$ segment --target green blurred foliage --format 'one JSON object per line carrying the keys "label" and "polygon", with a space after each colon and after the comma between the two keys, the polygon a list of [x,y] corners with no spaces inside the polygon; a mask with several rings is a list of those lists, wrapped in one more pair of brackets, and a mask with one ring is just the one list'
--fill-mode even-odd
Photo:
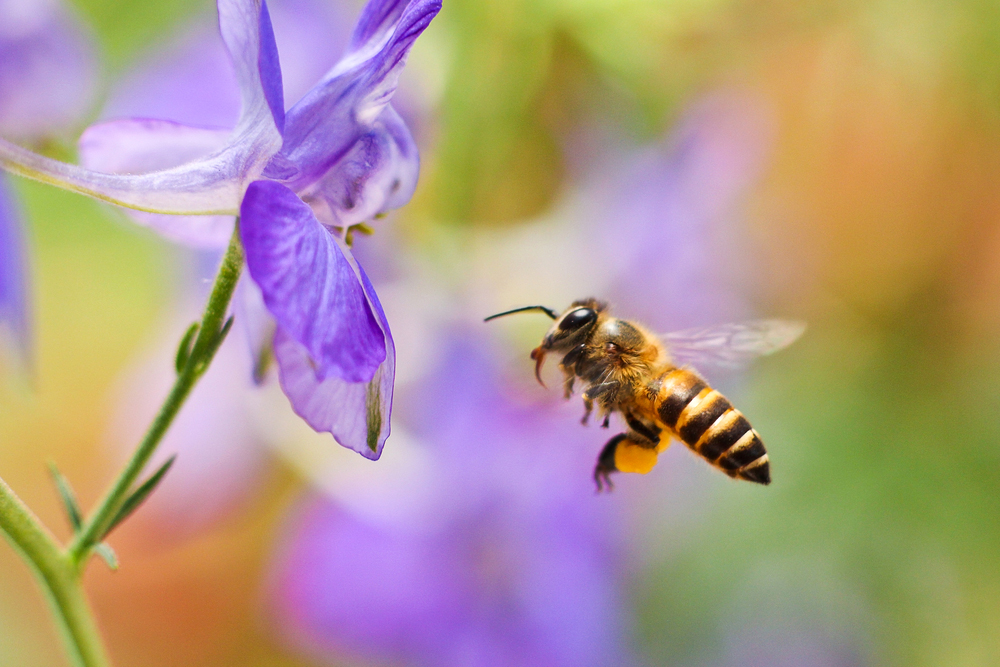
{"label": "green blurred foliage", "polygon": [[[815,327],[800,349],[771,365],[754,386],[755,400],[747,407],[760,431],[771,433],[774,483],[764,494],[733,485],[718,494],[680,545],[653,566],[653,586],[639,594],[645,643],[651,647],[653,664],[689,664],[716,654],[726,634],[742,627],[751,637],[777,623],[786,637],[801,629],[857,646],[861,663],[885,665],[992,665],[1000,655],[1000,575],[996,566],[1000,547],[1000,423],[982,417],[999,413],[1000,383],[995,372],[998,348],[969,350],[961,359],[942,352],[939,337],[905,338],[895,326],[862,335],[833,323]],[[876,348],[859,366],[848,358],[871,346],[874,334]],[[797,369],[808,362],[809,373]]]}
{"label": "green blurred foliage", "polygon": [[210,14],[214,11],[214,3],[209,0],[184,0],[136,2],[132,0],[70,0],[82,16],[91,26],[110,72],[118,73],[127,68],[141,51],[154,47],[170,37],[173,29],[185,19],[197,13]]}
{"label": "green blurred foliage", "polygon": [[625,132],[646,139],[661,131],[679,96],[709,67],[717,16],[728,3],[724,0],[517,1],[500,3],[452,0],[443,9],[437,28],[446,32],[449,73],[440,112],[441,135],[425,176],[430,182],[420,197],[436,218],[451,224],[498,223],[535,216],[546,210],[560,190],[565,172],[562,143],[573,139],[568,133],[583,120],[599,115]]}

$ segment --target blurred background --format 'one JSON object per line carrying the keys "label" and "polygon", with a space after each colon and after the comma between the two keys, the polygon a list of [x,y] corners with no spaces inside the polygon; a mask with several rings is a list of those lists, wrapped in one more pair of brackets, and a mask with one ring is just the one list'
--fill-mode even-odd
{"label": "blurred background", "polygon": [[[986,1],[446,0],[442,11],[414,48],[394,102],[418,139],[424,163],[415,199],[355,245],[378,290],[396,339],[398,363],[393,430],[381,462],[367,462],[299,423],[271,377],[260,389],[251,385],[245,342],[232,335],[160,450],[179,459],[155,497],[110,539],[123,565],[114,574],[95,560],[85,580],[115,662],[131,666],[486,665],[642,665],[723,666],[1000,665],[1000,7]],[[169,387],[175,343],[200,310],[218,257],[170,244],[108,207],[34,182],[4,179],[26,220],[34,330],[29,372],[0,356],[0,474],[60,537],[69,536],[45,463],[57,462],[88,508],[109,482]],[[676,444],[647,476],[619,476],[613,494],[595,495],[589,473],[609,432],[578,424],[582,406],[536,384],[528,354],[549,326],[544,316],[524,315],[481,324],[491,313],[536,302],[558,309],[591,294],[611,301],[616,313],[664,331],[757,317],[803,318],[810,328],[797,344],[739,374],[703,371],[750,419],[769,447],[773,485],[734,483]],[[79,131],[95,120],[131,114],[225,126],[238,110],[207,0],[4,0],[13,18],[0,27],[0,84],[30,74],[20,117],[0,105],[2,134],[72,160]],[[338,58],[361,4],[353,0],[275,0],[270,4],[290,103]],[[6,546],[0,549],[0,664],[28,667],[67,664],[45,602],[26,565]]]}

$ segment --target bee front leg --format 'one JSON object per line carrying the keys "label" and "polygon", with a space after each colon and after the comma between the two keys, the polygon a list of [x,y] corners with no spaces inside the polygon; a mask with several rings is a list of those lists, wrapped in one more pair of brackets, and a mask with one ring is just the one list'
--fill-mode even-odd
{"label": "bee front leg", "polygon": [[565,355],[560,363],[560,369],[565,373],[564,388],[564,396],[567,400],[572,395],[577,363],[582,358],[586,348],[585,344],[580,344],[571,350]]}
{"label": "bee front leg", "polygon": [[564,382],[564,399],[568,399],[572,396],[573,392],[574,383],[575,377],[573,374],[567,372]]}
{"label": "bee front leg", "polygon": [[585,391],[583,395],[583,400],[585,408],[585,412],[581,420],[581,424],[587,425],[588,421],[593,409],[593,400],[589,398]]}

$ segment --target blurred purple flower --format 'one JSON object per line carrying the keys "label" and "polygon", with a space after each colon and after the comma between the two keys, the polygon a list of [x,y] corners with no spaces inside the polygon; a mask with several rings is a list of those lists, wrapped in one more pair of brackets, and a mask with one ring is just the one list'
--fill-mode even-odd
{"label": "blurred purple flower", "polygon": [[56,0],[0,0],[0,130],[6,136],[32,141],[69,127],[78,121],[92,102],[95,80],[95,61],[93,48],[78,21]]}
{"label": "blurred purple flower", "polygon": [[[0,133],[33,143],[66,129],[79,118],[91,102],[95,78],[93,50],[83,30],[66,9],[54,0],[0,0]],[[0,174],[0,335],[24,362],[31,354],[31,322],[24,237],[18,206],[4,178]]]}
{"label": "blurred purple flower", "polygon": [[[604,293],[614,303],[626,304],[631,316],[664,331],[747,318],[748,276],[753,277],[753,256],[735,218],[739,216],[744,198],[758,179],[771,150],[774,132],[772,117],[760,99],[730,92],[712,94],[691,105],[665,140],[633,156],[616,177],[606,180],[604,203],[599,208],[599,238],[603,250],[615,267],[614,275]],[[642,280],[636,280],[635,270],[641,270]]]}
{"label": "blurred purple flower", "polygon": [[[328,431],[342,444],[369,458],[378,458],[389,431],[394,365],[392,338],[374,290],[344,243],[353,226],[408,201],[414,189],[419,165],[416,147],[405,125],[389,104],[410,47],[440,8],[439,0],[370,0],[362,11],[344,57],[285,114],[280,66],[268,10],[263,0],[218,0],[220,32],[234,62],[242,100],[240,117],[232,133],[160,120],[128,119],[93,125],[81,138],[81,152],[96,171],[53,161],[0,140],[0,161],[9,170],[126,207],[157,214],[181,214],[183,219],[147,216],[146,223],[176,239],[203,246],[223,242],[217,219],[190,216],[238,214],[248,268],[276,325],[275,351],[281,383],[296,412],[317,431]],[[338,230],[345,238],[334,237],[330,228]]]}
{"label": "blurred purple flower", "polygon": [[313,499],[296,509],[272,581],[273,608],[284,636],[305,651],[331,662],[344,653],[375,662],[443,666],[448,665],[578,667],[635,664],[628,643],[629,623],[619,584],[623,573],[617,536],[622,521],[617,506],[594,496],[589,477],[593,453],[568,443],[580,440],[579,424],[559,409],[520,406],[504,394],[490,353],[473,343],[470,332],[462,332],[445,348],[444,363],[420,387],[410,406],[411,422],[428,451],[429,463],[425,470],[409,466],[410,474],[422,474],[422,494],[397,481],[386,486],[384,500],[398,510],[376,513],[339,506],[328,499]]}
{"label": "blurred purple flower", "polygon": [[0,343],[5,343],[15,351],[21,359],[26,360],[30,357],[30,335],[29,312],[27,293],[26,259],[19,215],[6,183],[0,177]]}
{"label": "blurred purple flower", "polygon": [[[520,303],[562,307],[575,299],[592,295],[609,300],[616,311],[662,332],[744,319],[750,314],[746,299],[760,271],[740,221],[745,201],[766,166],[773,142],[774,122],[765,101],[752,95],[721,90],[695,101],[682,112],[677,123],[662,140],[625,153],[620,147],[626,140],[619,138],[615,150],[608,148],[574,171],[577,181],[561,208],[539,224],[516,235],[488,235],[473,262],[484,277],[482,287],[494,299],[485,312],[496,312]],[[509,272],[513,264],[519,264],[518,272]]]}

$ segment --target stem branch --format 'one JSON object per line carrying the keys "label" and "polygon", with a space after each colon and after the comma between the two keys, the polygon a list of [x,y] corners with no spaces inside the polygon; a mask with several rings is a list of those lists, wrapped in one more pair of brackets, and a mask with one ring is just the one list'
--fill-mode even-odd
{"label": "stem branch", "polygon": [[146,434],[121,473],[69,545],[68,552],[73,562],[81,568],[93,546],[100,542],[119,509],[125,501],[130,491],[195,384],[207,369],[219,345],[225,316],[243,266],[243,252],[239,237],[239,225],[238,221],[218,273],[191,352],[172,389]]}
{"label": "stem branch", "polygon": [[107,667],[109,663],[91,611],[83,591],[76,566],[60,548],[54,537],[43,526],[40,521],[4,481],[0,478],[0,528],[32,568],[42,584],[58,618],[60,630],[74,663],[82,667]]}
{"label": "stem branch", "polygon": [[[80,667],[110,667],[96,623],[82,587],[82,575],[88,556],[103,539],[120,509],[129,497],[139,476],[197,381],[205,372],[228,331],[231,321],[225,321],[226,313],[242,269],[243,255],[238,222],[216,279],[194,343],[179,369],[176,382],[145,436],[112,486],[77,532],[65,551],[39,520],[4,481],[0,478],[0,529],[30,565],[40,580],[59,620],[59,626],[72,661]],[[190,334],[181,344],[190,346]]]}

